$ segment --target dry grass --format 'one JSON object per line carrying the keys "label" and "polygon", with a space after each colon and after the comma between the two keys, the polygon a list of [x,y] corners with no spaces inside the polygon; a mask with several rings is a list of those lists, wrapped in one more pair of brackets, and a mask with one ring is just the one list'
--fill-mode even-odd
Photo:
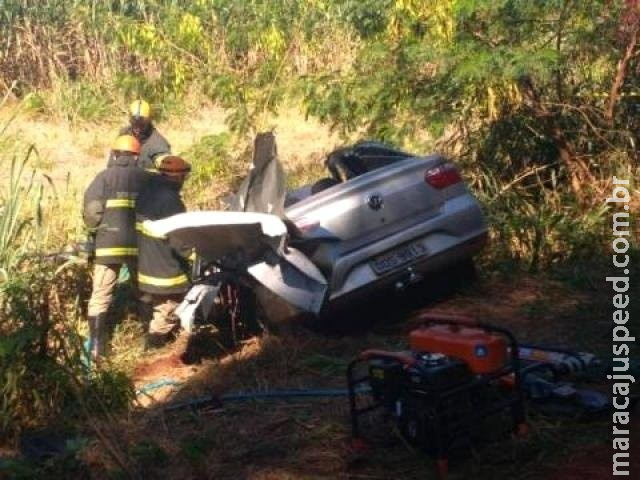
{"label": "dry grass", "polygon": [[[287,335],[252,337],[236,352],[212,344],[201,362],[186,365],[179,360],[185,344],[179,342],[151,356],[129,359],[137,389],[164,377],[179,381],[183,384],[152,391],[150,397],[139,396],[139,407],[114,421],[85,426],[85,436],[93,437],[95,429],[106,432],[131,471],[145,478],[281,480],[294,479],[435,479],[433,461],[405,445],[388,425],[377,423],[365,428],[373,445],[369,452],[355,452],[350,448],[347,398],[228,402],[221,409],[208,407],[167,412],[162,409],[169,402],[234,392],[302,388],[344,388],[346,364],[360,351],[373,347],[395,350],[404,348],[407,331],[416,323],[389,315],[365,334],[337,337],[322,336],[305,330],[294,330]],[[531,277],[487,278],[472,288],[437,304],[432,310],[469,313],[512,329],[520,339],[610,353],[609,300],[595,294],[605,288],[602,272],[593,272],[594,283],[577,289],[544,276]],[[597,453],[608,447],[606,440],[611,418],[585,420],[561,419],[532,414],[530,421],[534,431],[528,438],[517,440],[504,438],[477,451],[475,457],[454,467],[451,479],[523,479],[559,478],[583,447]],[[106,452],[103,442],[91,442],[78,458],[91,470],[92,478],[121,478],[121,469]],[[121,356],[139,337],[140,331],[129,327],[115,346]],[[140,357],[141,353],[135,346],[128,351]],[[426,287],[417,297],[422,298],[430,288]],[[83,478],[70,473],[65,478]],[[360,317],[374,312],[361,311]]]}
{"label": "dry grass", "polygon": [[[63,120],[56,121],[26,112],[20,114],[10,123],[6,137],[15,141],[10,144],[33,144],[37,146],[38,158],[34,165],[51,178],[54,187],[45,206],[45,213],[54,221],[51,228],[55,245],[80,236],[81,231],[80,210],[83,191],[95,175],[104,167],[110,144],[126,120],[119,112],[115,112],[114,121],[80,125]],[[323,159],[339,142],[338,137],[314,120],[307,120],[301,112],[293,106],[267,121],[277,134],[279,156],[295,185],[316,179],[324,175]],[[174,152],[181,153],[186,152],[203,137],[228,132],[225,120],[227,113],[224,109],[208,104],[189,107],[182,115],[165,118],[157,124],[158,129],[168,138]],[[0,125],[15,114],[18,106],[14,105],[0,109]],[[227,187],[222,184],[211,190],[211,195],[225,191]],[[232,152],[231,156],[241,156],[243,151]]]}
{"label": "dry grass", "polygon": [[[36,145],[39,153],[40,167],[58,183],[65,182],[69,175],[73,184],[84,185],[104,166],[110,143],[116,137],[118,128],[126,123],[126,117],[118,118],[112,122],[78,125],[63,121],[54,122],[39,116],[24,114],[17,117],[10,125],[7,134],[20,139],[22,143]],[[339,143],[337,136],[330,133],[326,127],[311,119],[306,119],[301,112],[291,107],[267,123],[273,126],[277,136],[279,154],[286,167],[290,162],[296,165],[308,158],[316,159],[318,154],[326,153]],[[171,117],[158,123],[157,127],[167,138],[172,146],[172,150],[178,153],[186,151],[203,136],[228,132],[225,122],[227,112],[223,109],[209,104],[176,117]],[[0,110],[0,125],[13,113],[15,106]]]}
{"label": "dry grass", "polygon": [[[18,114],[9,125],[2,144],[3,158],[9,159],[12,153],[22,157],[19,149],[31,144],[37,146],[37,155],[31,165],[47,178],[42,207],[46,228],[45,243],[47,250],[56,251],[85,237],[81,216],[83,192],[93,178],[105,165],[110,144],[126,120],[119,112],[114,121],[79,125],[63,120],[56,121],[26,112]],[[269,121],[277,135],[280,159],[289,175],[289,185],[296,186],[325,176],[323,159],[338,143],[338,138],[317,122],[305,119],[301,112],[291,108]],[[225,121],[227,111],[215,106],[206,104],[196,108],[192,107],[179,116],[169,117],[158,123],[157,128],[168,138],[174,152],[181,153],[187,152],[203,138],[228,131]],[[230,144],[229,158],[233,160],[234,179],[212,180],[209,187],[206,182],[193,187],[198,191],[195,196],[187,183],[184,196],[188,209],[219,208],[219,199],[229,193],[249,169],[249,157],[244,150],[245,141]],[[16,113],[16,104],[0,108],[0,126]],[[212,156],[202,159],[186,159],[192,162],[209,162]],[[5,181],[6,170],[0,173],[0,181]]]}

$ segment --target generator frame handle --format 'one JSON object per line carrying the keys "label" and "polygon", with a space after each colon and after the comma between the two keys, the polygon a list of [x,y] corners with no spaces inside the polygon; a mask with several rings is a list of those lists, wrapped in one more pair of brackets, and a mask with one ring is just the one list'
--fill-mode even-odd
{"label": "generator frame handle", "polygon": [[354,439],[360,439],[359,428],[359,417],[364,414],[381,407],[382,404],[376,403],[361,409],[357,409],[356,398],[356,386],[363,383],[367,382],[370,378],[368,374],[361,378],[355,379],[354,374],[356,366],[374,358],[394,360],[400,363],[406,368],[410,367],[416,364],[417,360],[410,355],[405,353],[388,351],[375,349],[369,349],[361,353],[347,365],[347,382],[350,410],[352,437]]}
{"label": "generator frame handle", "polygon": [[514,377],[514,387],[515,400],[513,404],[512,413],[515,425],[518,430],[522,429],[525,424],[524,397],[521,363],[519,353],[519,345],[513,333],[507,328],[479,321],[471,316],[460,314],[432,313],[427,313],[419,316],[418,319],[428,324],[438,324],[481,329],[486,331],[500,334],[507,339],[510,345],[509,352],[510,359],[509,364]]}
{"label": "generator frame handle", "polygon": [[492,332],[500,333],[504,335],[509,339],[511,343],[517,345],[515,337],[510,330],[493,324],[482,322],[472,317],[466,315],[456,314],[432,313],[426,313],[418,317],[418,320],[428,323],[443,324],[483,329]]}

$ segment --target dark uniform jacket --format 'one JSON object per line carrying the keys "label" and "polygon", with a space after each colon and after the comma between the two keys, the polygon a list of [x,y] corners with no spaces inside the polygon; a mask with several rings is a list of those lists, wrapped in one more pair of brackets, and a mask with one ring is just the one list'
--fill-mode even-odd
{"label": "dark uniform jacket", "polygon": [[85,191],[83,206],[83,218],[86,226],[96,231],[96,243],[95,262],[101,264],[121,264],[134,262],[138,254],[135,226],[135,210],[137,197],[151,175],[138,168],[135,157],[127,155],[122,155],[116,158],[112,156],[109,161],[108,168],[98,174]]}
{"label": "dark uniform jacket", "polygon": [[[146,171],[157,172],[157,168],[155,164],[154,159],[160,155],[170,153],[170,146],[167,140],[157,131],[155,127],[151,126],[149,130],[146,132],[138,139],[141,144],[141,150],[138,159],[138,166]],[[129,126],[122,129],[121,128],[120,135],[134,135],[130,126]]]}
{"label": "dark uniform jacket", "polygon": [[170,244],[167,238],[156,236],[145,228],[142,222],[146,220],[156,220],[186,211],[180,196],[180,185],[167,179],[160,175],[156,175],[141,194],[137,206],[137,223],[139,252],[138,267],[138,287],[142,292],[159,295],[168,294],[180,294],[186,292],[190,287],[188,262],[186,258],[190,253],[189,249],[181,245]]}

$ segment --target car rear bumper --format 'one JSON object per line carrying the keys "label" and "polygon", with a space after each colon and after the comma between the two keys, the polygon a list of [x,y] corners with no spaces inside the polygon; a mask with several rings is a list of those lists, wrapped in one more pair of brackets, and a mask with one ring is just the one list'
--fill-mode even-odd
{"label": "car rear bumper", "polygon": [[488,236],[486,232],[444,252],[424,258],[382,276],[360,288],[344,292],[338,292],[330,296],[329,303],[332,308],[338,308],[365,301],[380,292],[392,289],[403,288],[420,279],[425,275],[442,270],[470,258],[482,249],[486,243]]}
{"label": "car rear bumper", "polygon": [[[347,301],[351,298],[364,296],[378,289],[382,289],[399,281],[411,271],[422,274],[437,270],[469,257],[479,251],[486,242],[487,236],[487,227],[479,205],[471,195],[467,194],[449,200],[444,203],[438,215],[370,245],[339,258],[334,267],[331,282],[330,302]],[[405,245],[419,243],[425,254],[382,274],[377,274],[371,266],[372,259]]]}

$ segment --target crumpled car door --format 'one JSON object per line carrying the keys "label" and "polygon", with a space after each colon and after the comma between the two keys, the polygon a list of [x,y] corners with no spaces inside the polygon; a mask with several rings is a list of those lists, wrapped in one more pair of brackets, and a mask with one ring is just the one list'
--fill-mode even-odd
{"label": "crumpled car door", "polygon": [[276,256],[273,262],[268,260],[254,264],[247,268],[248,273],[256,280],[272,292],[292,305],[305,312],[309,312],[318,315],[323,305],[327,290],[327,281],[315,265],[302,252],[290,247],[285,250],[281,256]]}
{"label": "crumpled car door", "polygon": [[234,263],[234,270],[246,273],[272,292],[300,310],[318,315],[324,303],[328,287],[326,279],[317,268],[306,256],[295,249],[285,246],[287,230],[283,221],[278,216],[263,213],[218,211],[200,211],[183,213],[159,220],[145,222],[145,227],[154,234],[166,236],[171,243],[193,246],[200,257],[207,263],[220,260],[223,265],[227,261]]}
{"label": "crumpled car door", "polygon": [[258,133],[254,142],[254,148],[251,168],[248,175],[241,184],[229,205],[229,210],[266,213],[284,217],[284,205],[286,190],[286,178],[284,170],[278,158],[277,148],[274,134],[270,132]]}

